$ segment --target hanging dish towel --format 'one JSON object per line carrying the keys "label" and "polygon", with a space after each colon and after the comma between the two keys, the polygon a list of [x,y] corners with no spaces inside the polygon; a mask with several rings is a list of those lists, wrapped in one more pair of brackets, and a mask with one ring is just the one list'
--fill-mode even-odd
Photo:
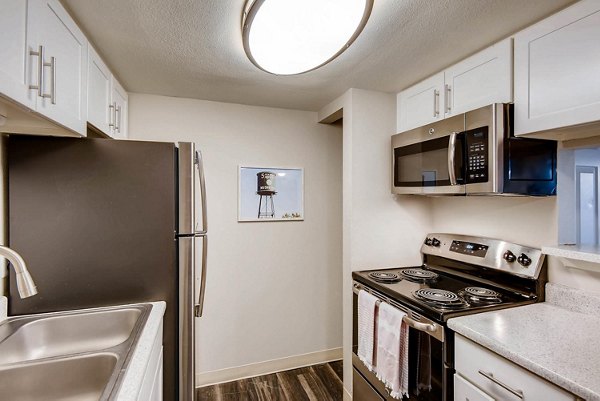
{"label": "hanging dish towel", "polygon": [[418,345],[417,346],[418,351],[416,372],[417,372],[415,377],[416,381],[415,385],[416,391],[416,395],[418,395],[422,392],[430,392],[432,388],[431,383],[431,338],[428,333],[418,332],[417,337],[416,335]]}
{"label": "hanging dish towel", "polygon": [[358,357],[371,372],[374,369],[373,364],[374,360],[376,309],[378,298],[363,290],[360,290],[358,296]]}
{"label": "hanging dish towel", "polygon": [[390,394],[393,398],[400,399],[405,395],[408,395],[408,383],[409,379],[408,364],[408,356],[409,352],[408,345],[409,328],[407,324],[403,322],[403,317],[407,315],[400,310],[384,302],[379,305],[377,324],[376,372],[377,376],[390,390]]}

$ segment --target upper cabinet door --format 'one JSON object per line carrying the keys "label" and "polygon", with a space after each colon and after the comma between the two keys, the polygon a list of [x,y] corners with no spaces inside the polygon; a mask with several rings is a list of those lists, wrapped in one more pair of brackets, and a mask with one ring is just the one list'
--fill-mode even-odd
{"label": "upper cabinet door", "polygon": [[128,137],[128,94],[115,78],[112,75],[111,80],[111,90],[114,119],[114,125],[112,129],[112,137],[116,139],[124,139]]}
{"label": "upper cabinet door", "polygon": [[515,134],[519,135],[591,122],[600,119],[600,2],[596,0],[583,0],[558,13],[515,35]]}
{"label": "upper cabinet door", "polygon": [[111,72],[90,44],[88,47],[88,70],[87,91],[88,99],[87,103],[88,113],[88,122],[109,136],[112,127],[114,124],[111,103]]}
{"label": "upper cabinet door", "polygon": [[34,43],[34,50],[41,49],[41,54],[36,62],[42,61],[42,65],[37,65],[41,71],[42,78],[42,96],[38,97],[37,106],[38,112],[66,127],[84,135],[86,131],[87,111],[87,40],[81,31],[67,13],[58,0],[29,0],[29,11],[28,30],[30,37],[29,43]]}
{"label": "upper cabinet door", "polygon": [[403,91],[398,94],[397,108],[397,124],[398,132],[409,130],[444,118],[444,104],[443,100],[444,82],[444,73],[441,72]]}
{"label": "upper cabinet door", "polygon": [[28,107],[34,110],[36,102],[36,94],[35,90],[29,90],[29,82],[27,76],[27,63],[29,59],[27,40],[28,0],[1,0],[0,6],[0,93],[6,97],[11,98]]}
{"label": "upper cabinet door", "polygon": [[444,101],[445,105],[444,114],[450,116],[462,113],[495,103],[509,103],[513,101],[512,90],[513,75],[512,77],[513,50],[512,39],[506,39],[456,64],[445,71]]}

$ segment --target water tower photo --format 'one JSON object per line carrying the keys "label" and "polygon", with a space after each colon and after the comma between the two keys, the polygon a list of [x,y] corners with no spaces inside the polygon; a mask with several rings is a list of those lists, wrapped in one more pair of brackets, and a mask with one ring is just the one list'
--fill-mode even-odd
{"label": "water tower photo", "polygon": [[270,168],[240,167],[239,174],[239,200],[238,221],[280,221],[303,220],[303,170],[288,168]]}

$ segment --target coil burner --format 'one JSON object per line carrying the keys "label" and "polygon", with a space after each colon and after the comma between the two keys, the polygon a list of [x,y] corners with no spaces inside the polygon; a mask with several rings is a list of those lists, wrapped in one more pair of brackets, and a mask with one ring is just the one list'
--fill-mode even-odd
{"label": "coil burner", "polygon": [[422,281],[431,280],[438,278],[438,274],[428,270],[417,268],[412,268],[408,269],[402,269],[401,274],[407,278],[414,280]]}
{"label": "coil burner", "polygon": [[493,290],[481,287],[467,287],[458,293],[466,299],[466,301],[472,304],[481,304],[502,303],[501,294]]}
{"label": "coil burner", "polygon": [[400,281],[401,279],[399,275],[395,273],[387,272],[373,272],[368,274],[369,277],[374,280],[378,282],[387,283],[394,283]]}
{"label": "coil burner", "polygon": [[426,289],[420,289],[413,292],[414,296],[426,302],[427,303],[432,304],[438,307],[447,308],[458,308],[466,306],[465,302],[455,293],[450,291],[439,289],[435,289],[430,288]]}

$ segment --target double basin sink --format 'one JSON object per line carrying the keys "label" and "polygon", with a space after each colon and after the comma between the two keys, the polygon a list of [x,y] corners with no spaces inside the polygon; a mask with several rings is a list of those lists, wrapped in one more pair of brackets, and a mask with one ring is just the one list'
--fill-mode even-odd
{"label": "double basin sink", "polygon": [[114,399],[122,380],[123,376],[152,306],[148,303],[139,305],[103,308],[12,317],[0,324],[0,400],[23,401],[55,401],[106,401]]}

